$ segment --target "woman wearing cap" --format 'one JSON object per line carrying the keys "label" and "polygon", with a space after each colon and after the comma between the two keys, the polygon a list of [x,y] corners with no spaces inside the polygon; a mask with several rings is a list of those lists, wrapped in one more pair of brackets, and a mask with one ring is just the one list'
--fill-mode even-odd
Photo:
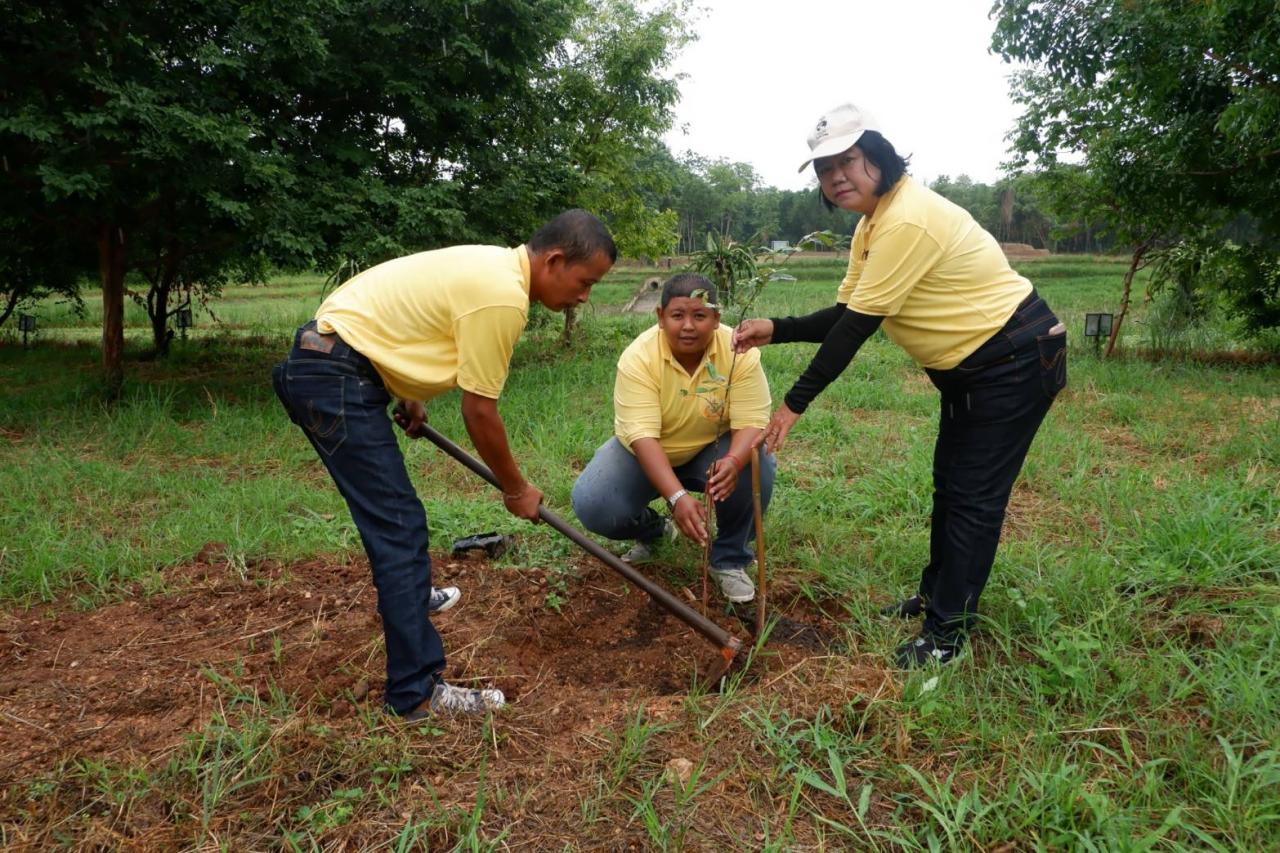
{"label": "woman wearing cap", "polygon": [[940,426],[934,453],[934,489],[929,563],[923,570],[918,593],[885,611],[908,618],[924,614],[922,633],[896,651],[900,667],[951,661],[963,644],[993,562],[1009,495],[1035,433],[1066,378],[1065,329],[1027,280],[1012,270],[997,242],[964,210],[906,175],[907,159],[900,156],[867,113],[848,103],[823,115],[808,138],[810,156],[800,168],[813,164],[824,204],[862,214],[853,235],[848,271],[833,306],[802,317],[745,320],[734,332],[734,346],[739,352],[768,343],[821,342],[809,366],[788,392],[760,439],[779,452],[787,435],[814,398],[846,368],[864,341],[880,328],[920,364],[941,393]]}

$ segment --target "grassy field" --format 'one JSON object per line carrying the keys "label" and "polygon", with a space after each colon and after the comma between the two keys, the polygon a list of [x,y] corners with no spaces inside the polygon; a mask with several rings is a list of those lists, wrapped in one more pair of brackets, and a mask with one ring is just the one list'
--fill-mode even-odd
{"label": "grassy field", "polygon": [[[1021,264],[1072,334],[1069,386],[1041,430],[1016,488],[972,651],[946,670],[906,674],[889,670],[888,655],[915,627],[877,617],[877,606],[911,591],[926,554],[936,392],[902,352],[878,335],[791,433],[766,526],[778,612],[820,620],[838,635],[834,651],[767,660],[717,693],[659,691],[641,678],[573,684],[572,725],[552,726],[514,706],[485,723],[443,720],[411,730],[392,725],[346,680],[308,689],[325,631],[347,630],[364,655],[333,668],[378,683],[381,663],[370,595],[358,601],[363,553],[340,498],[272,396],[266,374],[320,299],[320,277],[282,277],[263,287],[231,288],[166,361],[144,361],[145,337],[132,336],[124,402],[108,408],[97,393],[96,302],[79,318],[64,306],[44,305],[36,347],[0,346],[0,627],[5,667],[38,665],[42,685],[80,685],[67,702],[102,699],[87,669],[117,667],[152,643],[173,665],[193,711],[151,741],[145,719],[123,735],[109,703],[67,729],[33,716],[32,685],[0,675],[0,736],[35,744],[18,759],[0,754],[0,846],[17,848],[552,849],[1278,849],[1280,840],[1280,369],[1096,358],[1080,336],[1084,312],[1114,306],[1124,265],[1104,260],[1053,258]],[[515,452],[552,507],[567,514],[572,480],[610,433],[613,361],[649,320],[618,311],[653,270],[623,269],[598,286],[574,347],[560,344],[558,317],[535,314],[502,403]],[[584,630],[601,575],[551,531],[509,518],[492,492],[426,444],[405,442],[407,460],[428,509],[434,546],[483,529],[518,533],[520,546],[491,568],[469,566],[450,650],[480,677],[511,599],[552,625]],[[829,303],[842,270],[833,262],[795,264],[796,282],[771,285],[756,308],[761,315],[805,312]],[[288,602],[335,601],[345,620],[306,635],[261,629],[234,605],[244,594],[292,624]],[[160,622],[130,621],[206,598],[205,646],[175,653]],[[775,401],[804,367],[811,346],[765,349]],[[677,545],[654,574],[672,588],[693,583],[699,555]],[[80,657],[47,639],[70,625],[103,633]],[[431,422],[464,441],[455,395],[431,403]],[[137,637],[108,641],[113,623],[138,625]],[[561,710],[532,690],[526,708]],[[672,758],[688,759],[691,775],[673,779]],[[453,583],[445,549],[436,573]],[[668,619],[672,643],[691,637]]]}

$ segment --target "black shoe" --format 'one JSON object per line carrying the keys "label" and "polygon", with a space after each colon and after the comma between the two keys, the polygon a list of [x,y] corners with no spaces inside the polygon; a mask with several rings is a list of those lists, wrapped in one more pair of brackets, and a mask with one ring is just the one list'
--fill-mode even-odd
{"label": "black shoe", "polygon": [[918,594],[895,604],[881,608],[880,613],[884,617],[914,618],[920,616],[924,611],[925,605],[923,600]]}
{"label": "black shoe", "polygon": [[896,665],[900,669],[920,668],[931,663],[945,664],[955,659],[963,645],[964,640],[962,634],[943,636],[923,630],[917,638],[898,647],[895,656]]}

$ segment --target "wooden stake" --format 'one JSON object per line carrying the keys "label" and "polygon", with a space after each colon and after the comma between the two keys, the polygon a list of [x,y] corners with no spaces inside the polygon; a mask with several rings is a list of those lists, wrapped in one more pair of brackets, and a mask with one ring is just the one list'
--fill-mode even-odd
{"label": "wooden stake", "polygon": [[[707,516],[706,526],[707,534],[704,544],[701,570],[702,574],[702,588],[701,601],[702,615],[706,617],[708,610],[709,588],[709,564],[712,538],[711,519],[714,510],[709,487],[703,492],[703,503]],[[712,467],[707,476],[709,480],[716,464],[713,463]]]}
{"label": "wooden stake", "polygon": [[758,639],[762,635],[764,626],[767,594],[766,587],[765,542],[763,527],[763,515],[761,491],[760,456],[758,448],[753,448],[751,452],[751,467],[753,508],[756,539],[756,554],[758,567],[757,598],[755,634]]}

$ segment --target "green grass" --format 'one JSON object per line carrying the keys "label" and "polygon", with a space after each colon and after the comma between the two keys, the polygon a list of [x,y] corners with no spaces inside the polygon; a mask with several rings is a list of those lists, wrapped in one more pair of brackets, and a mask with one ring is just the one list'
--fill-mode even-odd
{"label": "green grass", "polygon": [[[621,820],[663,850],[705,844],[781,850],[812,843],[835,849],[1276,849],[1280,842],[1280,396],[1280,369],[1096,359],[1079,335],[1085,312],[1114,306],[1124,266],[1112,260],[1050,258],[1021,266],[1070,328],[1070,387],[1040,431],[1016,490],[1004,539],[983,603],[985,625],[974,653],[943,672],[913,674],[883,698],[798,708],[735,692],[689,700],[675,722],[657,723],[637,709],[621,730],[600,733],[595,790],[582,801],[583,848]],[[118,597],[133,583],[162,591],[167,568],[188,561],[207,542],[225,542],[230,558],[293,560],[360,550],[341,500],[272,396],[266,374],[320,298],[320,277],[289,277],[262,287],[229,289],[197,331],[165,361],[144,361],[145,338],[131,335],[125,399],[108,407],[99,397],[94,299],[83,319],[52,303],[40,308],[45,331],[33,349],[0,347],[0,600],[16,608],[69,595],[87,607]],[[124,817],[183,791],[168,818],[190,828],[190,846],[237,843],[211,834],[215,817],[238,813],[281,766],[295,772],[295,750],[320,750],[334,773],[282,794],[276,813],[248,812],[244,839],[276,838],[287,850],[332,845],[355,825],[380,827],[376,843],[399,850],[447,838],[465,850],[501,845],[500,825],[530,794],[485,782],[489,734],[458,761],[458,772],[475,773],[477,796],[467,808],[428,802],[406,819],[391,818],[406,780],[435,766],[408,740],[389,736],[374,713],[355,741],[296,729],[289,697],[237,696],[233,680],[217,685],[229,708],[159,765],[79,763],[0,806],[0,845],[17,841],[22,818],[73,789]],[[800,422],[781,461],[768,530],[776,582],[843,605],[851,657],[881,661],[902,638],[902,627],[874,617],[876,605],[911,590],[928,548],[929,477],[937,395],[904,354],[878,335]],[[652,270],[627,269],[598,286],[575,347],[562,348],[557,317],[542,318],[520,343],[502,405],[515,453],[553,508],[566,512],[573,479],[610,432],[613,366],[619,351],[651,320],[617,313]],[[573,547],[547,530],[516,523],[485,486],[424,443],[403,443],[438,543],[484,528],[522,534],[509,563],[561,572]],[[797,282],[770,286],[756,308],[761,315],[804,312],[831,302],[842,264],[796,264]],[[700,838],[708,823],[698,803],[726,779],[757,828],[750,836]],[[802,346],[767,348],[763,358],[778,400],[813,352]],[[669,783],[658,746],[676,742],[696,767],[687,785]],[[431,403],[431,422],[456,440],[466,440],[454,394]],[[82,815],[59,830],[67,846],[90,837],[91,815]],[[1212,624],[1208,640],[1187,626]]]}

